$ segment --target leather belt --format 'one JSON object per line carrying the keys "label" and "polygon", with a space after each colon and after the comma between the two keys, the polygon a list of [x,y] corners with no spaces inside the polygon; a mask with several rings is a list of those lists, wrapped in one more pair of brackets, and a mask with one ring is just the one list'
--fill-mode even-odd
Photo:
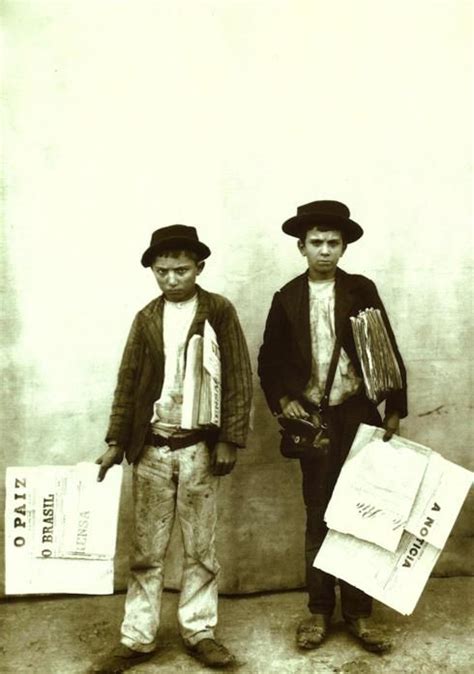
{"label": "leather belt", "polygon": [[146,438],[146,443],[155,447],[168,446],[172,452],[173,451],[193,445],[206,440],[207,436],[206,430],[202,429],[198,429],[190,432],[190,433],[183,436],[171,436],[167,437],[156,434],[154,434],[150,429]]}

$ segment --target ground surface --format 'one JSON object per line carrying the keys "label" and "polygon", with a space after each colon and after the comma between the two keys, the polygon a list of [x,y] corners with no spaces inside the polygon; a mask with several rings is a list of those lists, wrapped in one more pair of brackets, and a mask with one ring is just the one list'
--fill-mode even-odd
{"label": "ground surface", "polygon": [[[237,598],[221,597],[219,637],[239,659],[239,674],[327,673],[376,674],[384,673],[399,674],[467,673],[474,671],[473,620],[473,600],[474,578],[448,578],[430,580],[413,616],[403,617],[377,603],[374,615],[392,629],[397,645],[391,654],[378,656],[363,651],[345,630],[339,616],[335,616],[333,629],[326,643],[317,651],[301,653],[294,647],[294,631],[299,619],[306,615],[305,594],[297,591]],[[115,643],[121,619],[124,595],[107,597],[85,597],[17,599],[5,602],[1,609],[3,626],[0,644],[0,672],[51,674],[85,674],[92,661],[106,649]],[[161,647],[152,660],[131,670],[141,674],[174,674],[178,672],[192,673],[206,671],[184,652],[178,633],[175,616],[177,593],[165,593]]]}

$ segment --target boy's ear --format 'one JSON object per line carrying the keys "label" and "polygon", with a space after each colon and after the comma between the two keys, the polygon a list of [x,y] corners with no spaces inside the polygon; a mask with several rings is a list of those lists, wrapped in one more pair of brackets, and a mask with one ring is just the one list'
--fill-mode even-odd
{"label": "boy's ear", "polygon": [[305,245],[303,241],[300,239],[298,239],[297,244],[297,246],[301,254],[304,254],[304,249]]}
{"label": "boy's ear", "polygon": [[205,266],[205,261],[201,261],[197,263],[197,275],[199,275],[201,273]]}

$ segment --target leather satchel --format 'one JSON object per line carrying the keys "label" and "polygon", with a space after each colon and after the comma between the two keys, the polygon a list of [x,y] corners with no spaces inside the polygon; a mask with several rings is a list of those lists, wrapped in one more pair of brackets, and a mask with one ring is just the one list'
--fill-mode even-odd
{"label": "leather satchel", "polygon": [[327,423],[323,420],[320,414],[317,414],[318,419],[313,423],[315,415],[311,415],[311,421],[304,419],[291,419],[284,417],[279,417],[278,420],[281,426],[280,435],[281,433],[280,451],[283,456],[287,458],[303,458],[309,454],[314,455],[329,448],[329,439],[327,427]]}
{"label": "leather satchel", "polygon": [[280,432],[281,436],[280,451],[285,458],[299,459],[317,455],[328,451],[330,443],[326,414],[329,403],[329,398],[340,353],[341,346],[338,339],[336,341],[330,363],[323,397],[317,406],[311,404],[310,415],[309,419],[298,419],[279,416],[278,420],[281,427]]}

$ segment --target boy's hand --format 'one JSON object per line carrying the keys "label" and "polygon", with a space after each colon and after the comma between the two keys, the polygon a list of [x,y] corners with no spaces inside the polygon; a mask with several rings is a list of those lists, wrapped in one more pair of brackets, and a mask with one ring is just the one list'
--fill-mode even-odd
{"label": "boy's hand", "polygon": [[399,429],[400,417],[398,411],[393,411],[386,415],[383,422],[385,430],[385,433],[383,437],[383,441],[389,441],[393,435],[399,433]]}
{"label": "boy's hand", "polygon": [[214,475],[221,476],[228,474],[233,470],[237,457],[237,452],[235,444],[224,442],[217,442],[214,448],[211,460],[211,471]]}
{"label": "boy's hand", "polygon": [[294,419],[306,419],[310,417],[309,413],[306,411],[298,400],[291,400],[286,396],[280,400],[280,404],[282,411],[283,416],[287,418]]}
{"label": "boy's hand", "polygon": [[97,481],[100,482],[105,478],[107,472],[112,466],[116,464],[120,464],[123,460],[124,452],[118,445],[112,445],[102,456],[97,459],[95,463],[100,465],[99,472],[98,471]]}

